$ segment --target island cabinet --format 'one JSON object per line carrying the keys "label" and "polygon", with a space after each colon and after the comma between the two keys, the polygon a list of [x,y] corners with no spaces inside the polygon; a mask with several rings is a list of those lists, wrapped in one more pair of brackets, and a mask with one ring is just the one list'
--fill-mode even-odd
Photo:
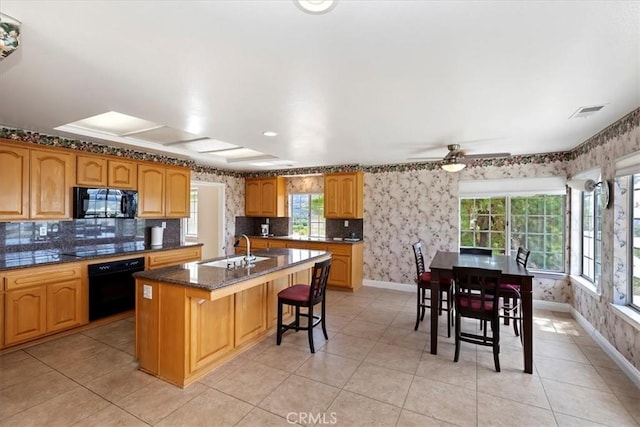
{"label": "island cabinet", "polygon": [[[140,369],[178,386],[185,387],[207,374],[213,369],[246,349],[273,330],[277,322],[277,293],[297,281],[308,282],[315,262],[326,259],[327,255],[310,256],[304,253],[297,253],[293,264],[289,261],[274,269],[272,263],[267,274],[259,272],[259,261],[255,268],[256,272],[246,271],[246,278],[228,285],[220,285],[208,290],[206,283],[214,277],[229,277],[225,270],[203,264],[192,264],[164,269],[153,272],[136,273],[136,356],[139,361]],[[182,280],[199,282],[195,285],[175,283]],[[290,317],[291,311],[286,310],[285,314]]]}
{"label": "island cabinet", "polygon": [[282,177],[272,177],[268,178],[247,178],[245,181],[245,215],[249,217],[282,217],[286,216],[285,205],[286,207],[286,190],[285,179]]}
{"label": "island cabinet", "polygon": [[363,218],[363,172],[355,172],[353,173],[342,173],[328,174],[324,175],[324,214],[325,218],[344,219],[356,219]]}
{"label": "island cabinet", "polygon": [[76,156],[76,183],[78,186],[91,187],[105,187],[132,190],[137,190],[137,167],[136,162],[96,155],[83,155]]}
{"label": "island cabinet", "polygon": [[190,172],[189,168],[173,167],[163,167],[155,165],[138,164],[138,218],[180,218],[189,216],[190,182]]}
{"label": "island cabinet", "polygon": [[51,333],[88,323],[88,316],[86,304],[87,295],[85,282],[82,276],[82,267],[80,263],[67,263],[61,265],[37,267],[12,271],[5,273],[4,286],[4,345],[6,346],[25,341]]}

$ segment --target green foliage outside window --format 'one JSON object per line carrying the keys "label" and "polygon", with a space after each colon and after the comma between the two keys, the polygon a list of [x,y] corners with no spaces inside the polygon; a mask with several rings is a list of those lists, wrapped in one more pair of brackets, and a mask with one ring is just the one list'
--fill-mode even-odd
{"label": "green foliage outside window", "polygon": [[289,202],[290,211],[290,215],[292,219],[292,233],[300,236],[317,237],[326,237],[324,210],[324,194],[319,194],[291,194]]}

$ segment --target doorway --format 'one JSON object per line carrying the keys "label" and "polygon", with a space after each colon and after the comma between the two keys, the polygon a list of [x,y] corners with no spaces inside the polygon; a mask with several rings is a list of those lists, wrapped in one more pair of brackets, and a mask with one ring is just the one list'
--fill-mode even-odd
{"label": "doorway", "polygon": [[214,258],[224,256],[224,228],[225,220],[224,216],[225,206],[225,185],[222,183],[217,183],[194,181],[191,184],[192,195],[191,202],[191,209],[195,214],[188,220],[189,226],[185,225],[185,241],[202,243],[202,259]]}

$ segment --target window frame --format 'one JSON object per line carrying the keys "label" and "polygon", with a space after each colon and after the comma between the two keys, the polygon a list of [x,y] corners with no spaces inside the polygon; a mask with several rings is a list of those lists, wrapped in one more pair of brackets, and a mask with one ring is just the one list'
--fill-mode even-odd
{"label": "window frame", "polygon": [[[185,237],[196,238],[198,235],[198,192],[197,188],[191,188],[190,193],[189,206],[190,208],[189,217],[185,218]],[[195,230],[195,234],[193,233],[192,226]]]}
{"label": "window frame", "polygon": [[[629,205],[628,225],[629,229],[628,234],[628,238],[631,243],[628,247],[628,271],[627,298],[626,305],[640,313],[640,294],[638,300],[639,301],[634,301],[634,294],[633,290],[634,286],[634,251],[636,248],[634,241],[634,223],[636,219],[640,219],[640,217],[636,218],[634,212],[635,198],[636,190],[634,181],[636,176],[640,182],[640,173],[629,174],[629,185],[630,189],[629,194]],[[640,194],[640,184],[637,192]],[[637,198],[640,205],[640,197]]]}
{"label": "window frame", "polygon": [[[561,198],[561,211],[559,215],[555,215],[562,221],[562,249],[560,253],[562,257],[559,270],[552,270],[545,268],[531,268],[533,270],[551,273],[566,273],[566,253],[565,249],[567,242],[566,203],[566,195],[554,193],[539,193],[535,194],[492,195],[470,196],[459,196],[459,221],[462,221],[462,201],[466,199],[480,200],[495,199],[503,199],[505,204],[504,214],[505,218],[505,226],[504,233],[505,237],[504,244],[509,247],[499,248],[490,247],[489,249],[503,253],[507,255],[514,256],[518,248],[513,246],[515,233],[513,229],[513,199],[520,198],[530,198],[544,196]],[[463,230],[461,222],[459,225],[459,246],[462,247],[462,232],[471,230]],[[545,228],[541,233],[531,233],[531,235],[536,235],[541,234],[544,242],[549,234]],[[548,216],[546,212],[546,201],[542,214],[543,222],[546,228],[546,223],[545,218]],[[523,235],[527,236],[530,234],[525,230]],[[525,222],[529,215],[525,214]],[[541,252],[533,250],[532,252]],[[543,255],[547,254],[546,250]],[[545,245],[543,242],[543,250]],[[544,262],[546,265],[546,257]]]}
{"label": "window frame", "polygon": [[[324,216],[324,202],[322,205],[322,211],[317,220],[314,217],[314,213],[311,207],[314,199],[320,198],[324,201],[324,193],[290,193],[288,199],[289,205],[288,212],[291,219],[289,233],[292,235],[297,234],[293,231],[296,225],[294,215],[293,213],[294,197],[299,197],[303,196],[307,197],[307,206],[309,206],[307,213],[307,227],[308,233],[306,237],[313,238],[326,238],[326,219]],[[318,233],[312,233],[313,230],[318,230]]]}

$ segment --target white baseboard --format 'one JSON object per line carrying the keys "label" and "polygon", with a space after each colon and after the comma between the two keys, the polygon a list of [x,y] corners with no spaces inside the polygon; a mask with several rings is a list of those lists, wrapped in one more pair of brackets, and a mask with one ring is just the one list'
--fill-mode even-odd
{"label": "white baseboard", "polygon": [[640,371],[633,365],[592,325],[576,310],[572,308],[571,314],[598,344],[613,360],[618,366],[636,386],[640,389]]}
{"label": "white baseboard", "polygon": [[[570,304],[539,300],[533,300],[533,305],[536,309],[570,313],[585,330],[612,359],[616,364],[630,379],[640,389],[640,371],[633,365],[599,332],[577,311]],[[415,292],[417,286],[409,284],[379,281],[365,279],[362,286],[367,286],[395,290],[410,292]]]}
{"label": "white baseboard", "polygon": [[416,285],[391,282],[379,281],[364,279],[363,282],[363,286],[367,286],[371,287],[380,288],[410,292],[416,292]]}

